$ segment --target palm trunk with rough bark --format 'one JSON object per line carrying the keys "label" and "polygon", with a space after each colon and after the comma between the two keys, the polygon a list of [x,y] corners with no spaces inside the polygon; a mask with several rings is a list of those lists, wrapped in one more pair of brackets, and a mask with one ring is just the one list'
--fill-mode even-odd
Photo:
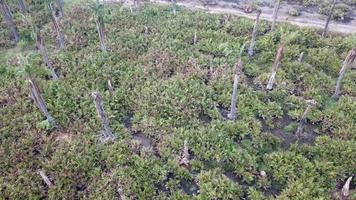
{"label": "palm trunk with rough bark", "polygon": [[228,118],[231,120],[235,120],[237,116],[236,106],[237,104],[237,92],[238,84],[240,80],[240,77],[242,73],[243,64],[241,60],[242,59],[239,59],[236,64],[234,79],[233,86],[233,90],[231,100],[231,104],[230,113],[228,114]]}
{"label": "palm trunk with rough bark", "polygon": [[353,176],[350,176],[345,183],[342,189],[341,194],[343,198],[347,199],[347,198],[350,194],[350,184],[352,180]]}
{"label": "palm trunk with rough bark", "polygon": [[327,18],[327,19],[322,35],[324,37],[326,35],[328,28],[330,22],[332,18],[334,9],[336,4],[337,0],[333,0],[332,6],[331,7],[330,12]]}
{"label": "palm trunk with rough bark", "polygon": [[102,51],[106,51],[107,50],[106,47],[105,39],[106,41],[105,27],[104,22],[102,16],[97,16],[96,23],[96,27],[97,29],[100,42],[100,46]]}
{"label": "palm trunk with rough bark", "polygon": [[344,59],[343,65],[339,73],[339,76],[337,80],[335,91],[333,95],[333,98],[339,99],[340,91],[342,80],[348,68],[352,66],[354,64],[356,64],[356,48],[353,48],[349,53],[345,60]]}
{"label": "palm trunk with rough bark", "polygon": [[64,15],[64,0],[57,0],[57,3],[60,15],[62,18]]}
{"label": "palm trunk with rough bark", "polygon": [[37,38],[36,45],[39,51],[42,56],[43,61],[46,65],[47,67],[50,71],[54,80],[58,80],[59,78],[56,73],[54,69],[51,61],[48,55],[47,49],[45,48],[44,41],[42,37],[40,32],[38,33],[37,34]]}
{"label": "palm trunk with rough bark", "polygon": [[296,132],[296,136],[298,136],[299,137],[303,132],[304,125],[307,117],[311,109],[312,108],[316,105],[316,101],[312,100],[307,100],[307,104],[308,104],[306,109],[303,114],[299,122],[298,127]]}
{"label": "palm trunk with rough bark", "polygon": [[58,44],[61,49],[65,48],[65,41],[64,36],[61,30],[60,25],[59,19],[56,15],[55,11],[52,4],[50,3],[49,2],[48,7],[50,12],[53,25],[57,36]]}
{"label": "palm trunk with rough bark", "polygon": [[174,15],[176,15],[176,0],[171,0],[172,6],[172,10]]}
{"label": "palm trunk with rough bark", "polygon": [[26,2],[25,4],[24,0],[18,0],[18,4],[20,12],[24,14],[25,13],[27,12]]}
{"label": "palm trunk with rough bark", "polygon": [[301,52],[301,53],[298,59],[298,62],[303,62],[304,58],[304,52]]}
{"label": "palm trunk with rough bark", "polygon": [[101,135],[99,139],[100,141],[106,143],[104,142],[112,141],[116,139],[115,135],[113,134],[109,126],[109,122],[106,114],[103,107],[103,102],[101,94],[98,92],[94,92],[93,91],[92,96],[95,106],[99,119],[100,118],[104,131],[103,129],[103,134]]}
{"label": "palm trunk with rough bark", "polygon": [[112,84],[110,78],[107,82],[110,95],[111,96],[115,95],[114,94],[114,88]]}
{"label": "palm trunk with rough bark", "polygon": [[13,19],[13,17],[11,11],[9,7],[5,1],[6,0],[0,0],[0,11],[2,14],[10,30],[15,41],[16,44],[20,39],[16,25]]}
{"label": "palm trunk with rough bark", "polygon": [[274,84],[277,71],[281,64],[281,60],[283,59],[284,53],[284,45],[282,45],[278,48],[276,57],[272,68],[272,72],[267,85],[267,90],[269,90],[273,89],[273,86]]}
{"label": "palm trunk with rough bark", "polygon": [[251,58],[254,54],[254,50],[256,41],[256,38],[258,30],[260,18],[261,12],[261,10],[258,10],[258,11],[255,22],[252,34],[250,45],[248,50],[248,54]]}
{"label": "palm trunk with rough bark", "polygon": [[50,123],[55,124],[55,121],[51,114],[49,112],[46,105],[44,100],[39,90],[37,85],[36,84],[33,80],[29,79],[28,82],[29,86],[30,94],[35,103],[40,110]]}
{"label": "palm trunk with rough bark", "polygon": [[134,7],[135,11],[138,11],[140,8],[140,4],[139,0],[134,0]]}
{"label": "palm trunk with rough bark", "polygon": [[274,31],[276,26],[278,14],[280,8],[281,0],[276,0],[273,13],[273,18],[271,31]]}

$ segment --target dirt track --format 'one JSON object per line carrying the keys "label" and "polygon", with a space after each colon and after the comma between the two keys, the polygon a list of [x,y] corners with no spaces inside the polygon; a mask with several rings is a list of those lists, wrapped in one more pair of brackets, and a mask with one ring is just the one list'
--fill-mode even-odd
{"label": "dirt track", "polygon": [[[281,7],[279,12],[278,21],[288,23],[302,27],[309,27],[313,28],[322,29],[325,24],[326,16],[324,16],[314,12],[301,12],[301,15],[297,17],[293,17],[288,14],[288,10],[295,5],[292,5],[284,3]],[[243,11],[236,3],[229,3],[220,1],[217,5],[209,6],[205,6],[194,0],[190,0],[188,1],[180,1],[177,5],[188,8],[192,10],[201,10],[205,11],[209,13],[230,14],[240,16],[242,16],[253,19],[255,18],[255,14],[248,14]],[[333,21],[332,20],[329,26],[329,31],[338,33],[349,34],[356,34],[356,19],[351,19],[349,22],[345,23]],[[273,7],[269,6],[262,6],[261,9],[262,10],[261,19],[272,21]],[[171,5],[170,1],[164,0],[151,0],[148,2],[152,3],[166,5]],[[132,0],[126,0],[124,4],[127,5],[132,5]],[[123,1],[117,0],[105,0],[108,2]],[[355,11],[353,11],[353,16],[356,16]]]}

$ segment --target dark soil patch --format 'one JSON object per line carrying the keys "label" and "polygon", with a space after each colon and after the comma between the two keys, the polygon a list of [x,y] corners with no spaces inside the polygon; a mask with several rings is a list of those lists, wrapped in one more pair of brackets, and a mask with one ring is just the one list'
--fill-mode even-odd
{"label": "dark soil patch", "polygon": [[168,172],[168,173],[166,177],[161,183],[156,186],[157,188],[157,196],[160,191],[168,195],[170,195],[170,192],[166,185],[167,185],[167,184],[170,180],[175,178],[175,176],[173,172]]}
{"label": "dark soil patch", "polygon": [[195,181],[185,180],[184,180],[180,182],[180,186],[183,191],[187,194],[191,196],[198,194],[199,188],[199,187]]}
{"label": "dark soil patch", "polygon": [[228,120],[229,109],[228,109],[222,105],[220,104],[216,106],[216,107],[220,114],[220,118],[223,120]]}
{"label": "dark soil patch", "polygon": [[297,122],[286,115],[284,115],[283,118],[274,120],[274,124],[277,124],[276,128],[269,128],[264,121],[265,120],[261,120],[263,131],[267,132],[271,132],[274,136],[276,136],[281,139],[282,143],[281,145],[283,149],[289,149],[290,145],[295,143],[299,145],[306,144],[310,145],[314,144],[316,137],[318,137],[318,133],[317,135],[314,130],[318,127],[317,126],[309,123],[305,123],[304,126],[303,130],[304,130],[302,135],[298,137],[295,133],[288,133],[282,129],[292,123],[299,123]]}
{"label": "dark soil patch", "polygon": [[205,124],[210,124],[212,120],[212,118],[208,115],[204,113],[200,113],[199,116],[199,120]]}
{"label": "dark soil patch", "polygon": [[155,148],[155,144],[153,140],[142,133],[141,132],[133,131],[132,128],[132,119],[134,115],[134,113],[133,112],[129,112],[124,118],[123,121],[125,128],[127,128],[130,132],[132,134],[133,140],[138,142],[142,148],[149,150],[154,150]]}
{"label": "dark soil patch", "polygon": [[131,130],[132,124],[132,119],[134,115],[134,114],[133,112],[129,112],[124,118],[123,121],[124,125],[127,129]]}
{"label": "dark soil patch", "polygon": [[280,194],[282,190],[280,186],[274,182],[272,182],[270,187],[267,188],[263,190],[264,194],[269,197],[276,197]]}
{"label": "dark soil patch", "polygon": [[252,76],[245,75],[245,81],[247,85],[255,90],[261,90],[262,88],[257,85],[254,84],[254,77]]}
{"label": "dark soil patch", "polygon": [[141,144],[143,148],[149,149],[153,149],[154,147],[154,142],[149,138],[143,134],[138,132],[139,133],[134,133],[133,136],[133,140],[134,140],[140,143],[140,146]]}
{"label": "dark soil patch", "polygon": [[233,172],[225,172],[224,175],[228,178],[235,183],[238,183],[244,190],[248,189],[248,188],[250,185],[244,182],[242,178],[238,176]]}

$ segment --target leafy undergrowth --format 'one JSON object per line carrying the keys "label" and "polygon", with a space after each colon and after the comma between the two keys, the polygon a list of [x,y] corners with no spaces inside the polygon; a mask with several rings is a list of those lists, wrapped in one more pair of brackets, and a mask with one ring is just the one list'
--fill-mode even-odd
{"label": "leafy undergrowth", "polygon": [[[356,160],[356,71],[349,70],[343,81],[342,96],[337,102],[331,98],[342,61],[356,42],[355,36],[330,36],[322,39],[315,30],[301,29],[281,24],[276,32],[268,32],[271,25],[263,21],[259,30],[255,57],[249,58],[243,53],[244,71],[238,90],[238,120],[226,121],[220,116],[226,114],[230,104],[234,67],[241,46],[249,40],[253,25],[252,21],[239,17],[230,17],[223,27],[220,23],[224,16],[182,10],[174,17],[169,7],[146,6],[139,12],[132,12],[118,5],[112,5],[105,10],[105,21],[107,29],[109,51],[101,52],[91,9],[81,5],[67,7],[63,29],[66,36],[66,49],[62,51],[57,49],[50,23],[44,27],[46,43],[55,68],[60,77],[58,81],[50,80],[50,75],[36,50],[9,50],[1,52],[0,85],[0,199],[118,199],[120,188],[128,199],[275,199],[330,199],[333,191],[340,189],[347,178],[355,172]],[[117,140],[113,143],[103,145],[97,142],[97,136],[102,129],[90,93],[98,90],[104,98],[104,107]],[[34,78],[38,84],[50,112],[59,125],[54,128],[43,123],[44,118],[29,96],[26,80],[29,76]],[[282,67],[278,71],[274,91],[265,90],[277,48],[282,39],[289,35],[294,35],[286,45]],[[304,134],[299,139],[295,134],[296,126],[306,107],[306,99],[313,99],[319,102],[308,117]],[[177,158],[182,152],[185,139],[188,143],[191,167],[186,168],[179,165]],[[42,169],[54,184],[49,188],[37,173]],[[296,62],[301,52],[305,52],[306,58],[304,63]],[[110,79],[115,90],[111,96],[107,85]],[[197,44],[192,43],[195,31],[198,38]],[[355,191],[351,190],[351,197],[355,197]],[[3,39],[0,44],[10,42]],[[267,176],[260,175],[263,170]],[[356,185],[353,180],[351,189]]]}

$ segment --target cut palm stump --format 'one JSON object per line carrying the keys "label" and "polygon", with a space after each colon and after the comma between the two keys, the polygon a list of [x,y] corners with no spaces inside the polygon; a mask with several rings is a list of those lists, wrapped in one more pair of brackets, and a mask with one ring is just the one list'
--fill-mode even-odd
{"label": "cut palm stump", "polygon": [[29,91],[30,89],[30,94],[35,103],[40,110],[46,118],[51,125],[55,125],[55,121],[51,114],[49,112],[46,105],[44,100],[39,90],[37,85],[36,84],[33,80],[29,79],[28,81]]}
{"label": "cut palm stump", "polygon": [[99,137],[99,141],[103,143],[113,141],[117,138],[116,137],[112,132],[109,126],[109,122],[105,112],[103,108],[103,102],[101,94],[98,92],[93,92],[92,95],[93,101],[95,105],[96,111],[98,115],[98,116],[101,121],[103,128],[102,134]]}
{"label": "cut palm stump", "polygon": [[267,90],[272,90],[275,80],[276,74],[278,69],[281,65],[281,60],[283,59],[284,53],[284,46],[283,44],[278,48],[276,57],[273,65],[272,70],[267,86]]}
{"label": "cut palm stump", "polygon": [[309,100],[305,101],[307,102],[307,107],[302,116],[299,122],[299,124],[296,132],[296,136],[298,137],[302,135],[305,122],[308,115],[311,109],[316,106],[316,101],[314,100]]}
{"label": "cut palm stump", "polygon": [[237,116],[236,106],[237,102],[237,94],[238,84],[240,80],[240,77],[242,73],[243,64],[241,60],[242,59],[239,59],[236,64],[234,79],[233,86],[233,90],[231,100],[231,106],[230,111],[228,115],[228,119],[233,120],[235,120]]}
{"label": "cut palm stump", "polygon": [[251,58],[254,54],[254,50],[256,42],[256,38],[258,30],[260,18],[261,13],[262,13],[260,9],[259,11],[258,9],[257,14],[253,30],[251,38],[250,45],[248,50],[248,54]]}
{"label": "cut palm stump", "polygon": [[333,98],[338,99],[340,94],[340,91],[342,80],[348,68],[352,67],[352,65],[356,65],[356,48],[353,48],[349,53],[345,60],[344,59],[343,65],[339,73],[339,77],[338,77],[334,94],[333,93]]}

